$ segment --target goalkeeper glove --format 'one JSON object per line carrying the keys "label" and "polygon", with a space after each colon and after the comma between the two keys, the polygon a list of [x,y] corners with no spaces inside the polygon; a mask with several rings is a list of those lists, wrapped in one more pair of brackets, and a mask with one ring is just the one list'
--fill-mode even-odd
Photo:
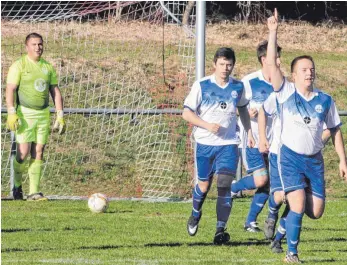
{"label": "goalkeeper glove", "polygon": [[60,135],[63,134],[66,130],[66,126],[63,116],[63,110],[57,110],[57,114],[55,123],[53,128],[56,132],[57,130]]}
{"label": "goalkeeper glove", "polygon": [[16,131],[19,127],[20,125],[20,121],[18,116],[14,107],[12,107],[8,109],[7,126],[8,129],[12,131]]}

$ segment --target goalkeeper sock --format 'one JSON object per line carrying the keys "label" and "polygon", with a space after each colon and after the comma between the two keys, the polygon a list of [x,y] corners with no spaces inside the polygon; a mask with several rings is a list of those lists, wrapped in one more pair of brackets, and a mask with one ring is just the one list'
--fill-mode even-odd
{"label": "goalkeeper sock", "polygon": [[18,162],[16,158],[13,160],[14,178],[14,185],[16,188],[22,185],[22,175],[25,170],[25,168],[26,164],[24,160],[22,163],[20,163]]}
{"label": "goalkeeper sock", "polygon": [[200,189],[198,184],[197,183],[195,187],[193,190],[193,206],[192,215],[196,218],[200,218],[201,214],[201,209],[207,194],[207,192],[203,193]]}
{"label": "goalkeeper sock", "polygon": [[221,227],[225,229],[225,227],[230,215],[232,206],[232,202],[233,202],[230,195],[230,188],[223,188],[219,187],[217,188],[218,192],[218,195],[216,208],[217,216],[217,228]]}
{"label": "goalkeeper sock", "polygon": [[29,174],[30,184],[29,194],[39,193],[39,186],[41,177],[42,167],[43,161],[41,160],[30,159],[28,174]]}

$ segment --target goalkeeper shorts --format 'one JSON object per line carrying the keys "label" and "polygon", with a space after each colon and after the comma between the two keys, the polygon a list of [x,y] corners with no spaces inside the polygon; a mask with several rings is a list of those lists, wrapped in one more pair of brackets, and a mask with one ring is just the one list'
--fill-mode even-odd
{"label": "goalkeeper shorts", "polygon": [[16,142],[20,144],[25,143],[30,143],[32,142],[40,144],[47,144],[48,138],[50,131],[50,114],[49,107],[41,110],[36,110],[24,107],[20,105],[17,108],[17,114],[20,120],[20,124],[18,129],[16,132]]}

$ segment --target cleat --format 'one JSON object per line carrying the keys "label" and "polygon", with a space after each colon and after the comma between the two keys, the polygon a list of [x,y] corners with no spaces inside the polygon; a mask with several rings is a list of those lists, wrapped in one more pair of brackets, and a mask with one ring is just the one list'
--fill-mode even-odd
{"label": "cleat", "polygon": [[276,220],[269,218],[268,217],[266,221],[265,219],[264,230],[264,234],[266,238],[266,239],[270,239],[271,240],[273,238],[275,230],[276,222]]}
{"label": "cleat", "polygon": [[301,261],[299,259],[298,254],[295,254],[291,252],[287,252],[285,258],[284,257],[284,262],[289,263],[301,263]]}
{"label": "cleat", "polygon": [[275,240],[273,240],[270,245],[271,251],[274,253],[282,253],[283,251],[283,249],[281,245],[281,241]]}
{"label": "cleat", "polygon": [[35,193],[27,196],[27,201],[47,201],[48,199],[48,198],[44,196],[40,191],[39,193]]}
{"label": "cleat", "polygon": [[201,214],[199,218],[197,218],[192,215],[191,215],[188,220],[187,225],[187,230],[189,235],[191,236],[195,236],[195,234],[196,234],[198,230],[198,226],[201,216]]}
{"label": "cleat", "polygon": [[258,233],[256,232],[261,232],[261,229],[259,228],[257,223],[256,222],[252,222],[249,224],[245,224],[244,226],[244,230],[248,232],[253,232]]}
{"label": "cleat", "polygon": [[213,243],[216,245],[220,245],[225,244],[230,241],[230,237],[229,233],[227,233],[225,228],[218,228],[215,234],[214,241]]}
{"label": "cleat", "polygon": [[16,187],[14,186],[12,190],[13,199],[16,200],[23,200],[23,195],[22,186]]}

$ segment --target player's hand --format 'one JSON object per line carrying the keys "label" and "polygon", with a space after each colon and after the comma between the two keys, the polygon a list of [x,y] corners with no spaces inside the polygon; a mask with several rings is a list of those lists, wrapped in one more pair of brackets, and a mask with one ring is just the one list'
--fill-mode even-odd
{"label": "player's hand", "polygon": [[270,147],[269,143],[267,139],[262,140],[261,138],[259,141],[258,148],[260,153],[268,153],[269,151],[269,147]]}
{"label": "player's hand", "polygon": [[207,127],[208,131],[209,131],[215,134],[218,133],[219,129],[220,129],[221,125],[215,123],[211,123],[208,125],[208,129]]}
{"label": "player's hand", "polygon": [[268,29],[271,31],[276,31],[278,27],[278,13],[276,8],[275,7],[273,16],[269,17],[267,21]]}
{"label": "player's hand", "polygon": [[347,168],[346,161],[340,161],[339,167],[340,175],[343,178],[347,181]]}
{"label": "player's hand", "polygon": [[251,108],[248,110],[250,118],[254,118],[253,119],[257,117],[258,113],[258,110],[255,108]]}
{"label": "player's hand", "polygon": [[20,125],[20,121],[18,115],[17,115],[14,107],[8,110],[7,123],[7,128],[12,131],[16,131],[19,127]]}
{"label": "player's hand", "polygon": [[62,110],[58,110],[56,116],[56,120],[54,124],[54,128],[53,126],[54,131],[57,131],[60,135],[64,133],[66,130],[66,124],[63,117],[63,112]]}
{"label": "player's hand", "polygon": [[247,144],[249,148],[253,148],[254,147],[256,142],[255,141],[253,136],[252,133],[248,133],[247,135],[248,139]]}

